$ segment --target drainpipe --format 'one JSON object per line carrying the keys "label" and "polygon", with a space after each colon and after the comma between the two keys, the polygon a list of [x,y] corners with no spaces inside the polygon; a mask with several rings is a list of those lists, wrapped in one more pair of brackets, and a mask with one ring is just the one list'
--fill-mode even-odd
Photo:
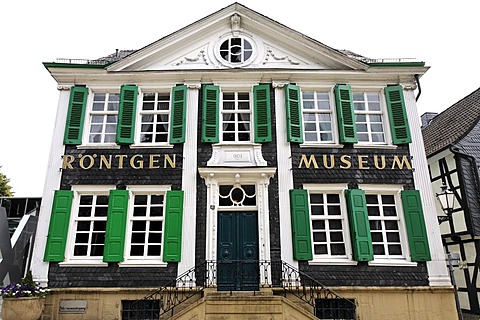
{"label": "drainpipe", "polygon": [[419,78],[420,78],[418,74],[416,74],[414,75],[418,89],[418,93],[415,99],[416,101],[417,102],[421,94],[421,88]]}

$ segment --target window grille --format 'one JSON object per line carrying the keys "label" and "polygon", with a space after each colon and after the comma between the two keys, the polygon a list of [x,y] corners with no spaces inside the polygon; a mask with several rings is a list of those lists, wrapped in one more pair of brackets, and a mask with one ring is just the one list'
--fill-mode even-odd
{"label": "window grille", "polygon": [[132,300],[122,300],[122,320],[158,320],[160,315],[160,300],[138,300],[140,301]]}
{"label": "window grille", "polygon": [[356,319],[355,314],[355,299],[331,299],[325,298],[323,299],[315,299],[315,316],[321,319],[339,320]]}

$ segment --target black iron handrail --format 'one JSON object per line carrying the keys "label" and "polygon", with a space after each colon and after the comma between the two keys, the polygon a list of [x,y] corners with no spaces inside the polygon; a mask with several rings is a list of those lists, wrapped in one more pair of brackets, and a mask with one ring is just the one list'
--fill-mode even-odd
{"label": "black iron handrail", "polygon": [[206,284],[207,284],[205,275],[207,270],[207,261],[188,270],[172,281],[163,286],[154,292],[146,296],[142,300],[160,300],[160,315],[161,315],[171,310],[173,315],[173,308],[177,306],[195,295],[202,292]]}
{"label": "black iron handrail", "polygon": [[282,261],[282,284],[285,294],[288,292],[296,296],[311,305],[315,309],[318,299],[337,299],[342,300],[343,304],[351,309],[355,310],[356,306],[354,302],[341,296],[307,274]]}
{"label": "black iron handrail", "polygon": [[[342,297],[307,274],[298,270],[284,261],[273,261],[261,260],[259,261],[236,261],[220,262],[223,264],[258,264],[258,288],[282,288],[285,295],[288,293],[292,294],[315,308],[319,299],[336,299],[341,302],[341,305],[355,312],[356,304],[350,300]],[[172,281],[163,286],[154,292],[146,296],[142,300],[156,300],[160,302],[160,316],[165,313],[171,311],[173,316],[174,308],[194,296],[203,292],[205,288],[216,288],[218,279],[217,275],[218,267],[218,261],[206,261],[194,267],[193,267],[182,274]]]}

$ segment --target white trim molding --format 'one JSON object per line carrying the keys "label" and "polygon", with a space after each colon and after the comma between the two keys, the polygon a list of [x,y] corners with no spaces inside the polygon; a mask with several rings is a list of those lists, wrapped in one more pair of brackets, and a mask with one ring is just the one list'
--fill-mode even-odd
{"label": "white trim molding", "polygon": [[217,168],[209,167],[207,168],[199,168],[199,174],[205,181],[207,187],[206,220],[206,260],[216,260],[217,254],[217,230],[218,192],[219,185],[224,184],[254,184],[256,187],[257,200],[259,247],[259,260],[270,260],[270,230],[269,226],[270,216],[268,201],[269,197],[268,192],[269,181],[275,174],[277,168]]}

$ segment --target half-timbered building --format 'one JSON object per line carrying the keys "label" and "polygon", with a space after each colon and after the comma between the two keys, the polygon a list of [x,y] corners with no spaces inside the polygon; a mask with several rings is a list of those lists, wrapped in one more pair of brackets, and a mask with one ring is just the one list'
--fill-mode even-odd
{"label": "half-timbered building", "polygon": [[433,190],[437,194],[442,193],[442,186],[454,195],[454,200],[451,204],[451,210],[444,212],[440,206],[440,202],[437,202],[437,209],[441,226],[442,238],[446,253],[456,253],[460,255],[460,263],[459,268],[455,268],[455,277],[458,287],[458,295],[461,308],[465,315],[480,315],[479,298],[479,283],[478,276],[480,261],[480,183],[479,175],[480,165],[480,88],[473,92],[433,118],[426,122],[422,130]]}
{"label": "half-timbered building", "polygon": [[121,51],[99,60],[60,61],[43,64],[58,83],[59,103],[34,253],[33,277],[51,290],[43,313],[54,319],[66,319],[74,312],[77,319],[133,319],[138,308],[156,318],[160,314],[186,319],[215,317],[224,319],[277,318],[407,319],[438,319],[456,315],[453,293],[445,262],[414,95],[420,78],[428,69],[422,61],[378,61],[335,49],[272,20],[236,2],[137,51]]}

